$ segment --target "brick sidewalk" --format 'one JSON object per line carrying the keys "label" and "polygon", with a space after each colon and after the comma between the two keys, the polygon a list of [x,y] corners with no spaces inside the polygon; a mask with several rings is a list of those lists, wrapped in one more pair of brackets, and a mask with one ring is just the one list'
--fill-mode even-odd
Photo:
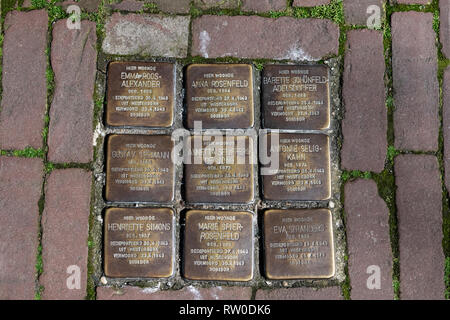
{"label": "brick sidewalk", "polygon": [[[2,9],[1,57],[0,160],[0,299],[252,299],[331,300],[354,299],[450,299],[450,112],[450,0],[403,0],[386,2],[379,0],[304,0],[152,1],[81,1],[77,2],[27,1]],[[129,132],[121,129],[114,131],[103,124],[107,66],[110,61],[167,61],[177,63],[177,105],[175,121],[181,126],[183,103],[183,68],[192,63],[247,63],[253,65],[258,80],[265,64],[326,64],[337,78],[332,92],[332,143],[339,150],[331,162],[336,171],[332,200],[325,205],[337,213],[333,216],[337,247],[342,253],[336,255],[337,276],[325,281],[271,282],[261,276],[263,270],[257,270],[257,279],[248,285],[221,284],[210,287],[178,279],[171,282],[147,281],[144,288],[104,278],[102,262],[102,214],[105,204],[102,188],[105,179],[103,146],[105,134]],[[71,29],[65,8],[76,3],[82,10],[80,29]],[[161,134],[162,130],[138,130],[132,133]],[[381,25],[373,28],[373,15],[379,12]],[[260,220],[262,209],[256,203],[255,212]]]}

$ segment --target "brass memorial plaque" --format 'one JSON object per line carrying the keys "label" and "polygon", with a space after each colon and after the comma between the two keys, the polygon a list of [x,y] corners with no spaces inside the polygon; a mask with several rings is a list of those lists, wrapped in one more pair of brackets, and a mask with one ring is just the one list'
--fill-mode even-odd
{"label": "brass memorial plaque", "polygon": [[331,212],[326,209],[316,209],[314,210],[267,210],[264,214],[264,235],[265,257],[265,269],[267,278],[276,280],[285,279],[326,278],[331,278],[335,273],[334,250]]}
{"label": "brass memorial plaque", "polygon": [[188,279],[196,280],[250,281],[253,277],[253,263],[254,259],[253,246],[254,231],[253,230],[253,214],[248,212],[214,211],[203,211],[191,210],[186,213],[186,220],[184,238],[184,257],[183,261],[184,277]]}
{"label": "brass memorial plaque", "polygon": [[262,80],[262,89],[263,99],[262,108],[264,111],[264,128],[285,129],[314,129],[319,130],[328,128],[330,123],[330,105],[329,72],[328,67],[324,65],[268,65],[264,68]]}
{"label": "brass memorial plaque", "polygon": [[147,208],[143,209],[127,208],[111,208],[106,210],[105,217],[104,257],[105,261],[105,275],[109,277],[128,278],[135,278],[139,277],[148,278],[162,278],[172,276],[174,271],[174,252],[175,248],[174,241],[175,234],[174,229],[174,214],[172,209],[166,208]]}
{"label": "brass memorial plaque", "polygon": [[[266,200],[300,200],[304,201],[325,200],[329,199],[331,195],[329,139],[327,135],[323,134],[289,133],[279,133],[279,139],[276,139],[277,134],[270,133],[267,135],[268,147],[268,157],[272,159],[271,166],[267,165],[262,166],[262,168],[274,167],[269,171],[262,175],[263,185],[263,195]],[[277,158],[279,162],[277,166],[273,166]]]}
{"label": "brass memorial plaque", "polygon": [[254,199],[254,195],[253,144],[253,138],[246,136],[190,136],[187,140],[187,148],[189,154],[185,158],[185,198],[188,203],[251,203]]}
{"label": "brass memorial plaque", "polygon": [[251,128],[254,124],[253,74],[251,65],[241,64],[194,64],[187,67],[186,75],[187,97],[186,99],[187,113],[187,128],[193,129],[195,121],[201,121],[201,125],[203,129],[209,129],[213,128],[220,129]]}
{"label": "brass memorial plaque", "polygon": [[168,127],[172,126],[174,116],[175,102],[175,65],[171,63],[147,62],[111,62],[108,67],[107,84],[106,124],[112,126],[162,127]]}
{"label": "brass memorial plaque", "polygon": [[171,154],[173,147],[173,142],[170,136],[158,135],[110,135],[107,140],[106,146],[106,187],[105,196],[107,201],[130,202],[171,202],[174,197],[174,188],[175,172]]}

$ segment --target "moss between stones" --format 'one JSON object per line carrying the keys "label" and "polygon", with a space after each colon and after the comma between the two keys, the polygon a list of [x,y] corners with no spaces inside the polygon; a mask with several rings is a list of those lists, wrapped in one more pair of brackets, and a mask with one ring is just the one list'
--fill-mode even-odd
{"label": "moss between stones", "polygon": [[345,23],[343,5],[343,0],[332,0],[328,5],[324,5],[313,7],[295,7],[293,10],[293,16],[297,18],[312,18],[329,19],[333,21],[339,25],[344,25]]}
{"label": "moss between stones", "polygon": [[93,236],[91,231],[94,225],[94,221],[95,213],[94,215],[95,192],[95,178],[93,174],[92,178],[91,197],[90,205],[89,228],[89,233],[87,245],[88,245],[88,255],[87,276],[86,299],[89,300],[96,300],[96,285],[93,276],[94,273],[93,260],[94,253],[93,252],[94,248],[93,243],[94,243]]}

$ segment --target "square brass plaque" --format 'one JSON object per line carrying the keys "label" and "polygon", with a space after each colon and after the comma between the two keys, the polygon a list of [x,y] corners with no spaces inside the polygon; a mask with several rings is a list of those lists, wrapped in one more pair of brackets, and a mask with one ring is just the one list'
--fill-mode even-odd
{"label": "square brass plaque", "polygon": [[108,67],[107,84],[106,124],[112,126],[160,127],[172,127],[175,105],[175,65],[171,63],[147,62],[111,62]]}
{"label": "square brass plaque", "polygon": [[174,165],[171,158],[171,154],[173,147],[173,142],[170,136],[156,135],[110,135],[107,140],[106,153],[106,187],[105,196],[107,201],[132,202],[171,202],[174,197],[174,186],[175,174]]}
{"label": "square brass plaque", "polygon": [[[325,200],[329,199],[331,195],[329,139],[327,135],[323,134],[289,133],[280,133],[278,140],[276,134],[269,133],[267,137],[269,151],[267,151],[269,157],[279,161],[278,166],[278,170],[271,171],[270,174],[262,175],[263,185],[263,195],[266,200],[300,200],[304,201]],[[267,168],[271,166],[266,165],[262,168]],[[274,161],[271,162],[273,167]]]}
{"label": "square brass plaque", "polygon": [[184,238],[184,257],[183,261],[184,277],[188,279],[196,280],[250,281],[253,277],[253,239],[254,235],[253,226],[253,215],[249,212],[211,211],[203,211],[191,210],[186,213],[186,220]]}
{"label": "square brass plaque", "polygon": [[202,128],[207,129],[212,129],[210,128],[223,129],[248,128],[253,127],[254,121],[253,76],[251,65],[241,64],[195,64],[188,66],[186,73],[187,99],[186,97],[187,111],[187,127],[191,129],[194,128],[194,121],[201,121]]}
{"label": "square brass plaque", "polygon": [[319,130],[328,128],[330,123],[330,104],[329,81],[329,71],[327,66],[323,65],[266,65],[263,72],[262,83],[263,100],[262,107],[264,111],[264,124],[265,128],[281,129],[314,129]]}
{"label": "square brass plaque", "polygon": [[145,278],[160,278],[173,276],[174,268],[174,214],[172,210],[168,208],[147,208],[143,209],[125,208],[111,208],[106,210],[105,217],[104,257],[105,263],[105,275],[109,277],[128,278],[144,277]]}
{"label": "square brass plaque", "polygon": [[272,279],[287,279],[324,278],[331,278],[335,272],[333,235],[331,212],[326,209],[316,209],[314,210],[267,210],[264,214],[264,235],[265,257],[265,269],[267,278]]}
{"label": "square brass plaque", "polygon": [[210,137],[206,136],[190,136],[187,140],[187,147],[189,153],[185,159],[185,198],[188,203],[251,203],[254,199],[254,173],[252,161],[253,153],[253,138],[246,136],[231,136],[227,137],[223,136],[216,140],[214,136]]}

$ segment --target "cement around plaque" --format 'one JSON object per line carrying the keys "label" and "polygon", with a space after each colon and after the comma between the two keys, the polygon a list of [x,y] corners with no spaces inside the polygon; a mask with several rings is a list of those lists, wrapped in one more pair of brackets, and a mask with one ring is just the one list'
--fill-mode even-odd
{"label": "cement around plaque", "polygon": [[253,242],[254,233],[253,228],[253,215],[249,212],[211,211],[203,211],[191,210],[186,213],[186,219],[184,237],[184,244],[183,263],[184,277],[191,280],[224,281],[250,281],[253,277],[253,264],[254,259]]}
{"label": "cement around plaque", "polygon": [[175,65],[171,63],[147,62],[111,62],[108,67],[107,82],[107,91],[106,124],[112,126],[137,127],[171,127],[173,122],[175,105]]}
{"label": "cement around plaque", "polygon": [[329,70],[327,66],[323,65],[268,65],[264,67],[262,82],[262,106],[264,117],[264,128],[302,130],[319,130],[328,129],[330,124],[330,103]]}
{"label": "cement around plaque", "polygon": [[[266,175],[262,175],[263,185],[263,196],[265,200],[276,201],[290,200],[295,201],[311,201],[328,200],[331,195],[330,170],[330,158],[329,137],[324,134],[294,133],[279,133],[279,145],[276,144],[276,135],[269,133],[267,136],[269,157],[279,158],[278,168],[268,171]],[[261,167],[267,169],[271,165],[265,165]]]}
{"label": "cement around plaque", "polygon": [[279,280],[310,279],[331,278],[335,272],[334,249],[331,212],[326,209],[318,209],[312,210],[267,210],[264,214],[265,271],[268,279]]}
{"label": "cement around plaque", "polygon": [[173,210],[166,208],[147,208],[143,209],[127,208],[110,208],[105,211],[104,262],[105,276],[115,278],[166,278],[172,276],[174,272],[174,239],[175,235],[174,228],[174,215]]}
{"label": "cement around plaque", "polygon": [[253,74],[251,65],[241,64],[194,64],[187,67],[186,74],[186,96],[186,118],[187,128],[194,129],[194,121],[201,121],[202,129],[224,129],[251,128],[254,124]]}
{"label": "cement around plaque", "polygon": [[173,148],[173,142],[170,136],[160,135],[111,135],[107,137],[106,150],[106,182],[105,197],[107,201],[126,202],[150,202],[167,203],[173,201],[174,195],[175,175],[175,171],[171,153]]}
{"label": "cement around plaque", "polygon": [[185,175],[185,198],[188,203],[239,203],[246,204],[254,201],[254,174],[252,156],[253,158],[253,138],[246,136],[222,136],[216,142],[215,137],[201,136],[190,136],[187,140],[187,150],[191,150],[187,156],[190,161],[185,161],[185,165],[184,169]]}

